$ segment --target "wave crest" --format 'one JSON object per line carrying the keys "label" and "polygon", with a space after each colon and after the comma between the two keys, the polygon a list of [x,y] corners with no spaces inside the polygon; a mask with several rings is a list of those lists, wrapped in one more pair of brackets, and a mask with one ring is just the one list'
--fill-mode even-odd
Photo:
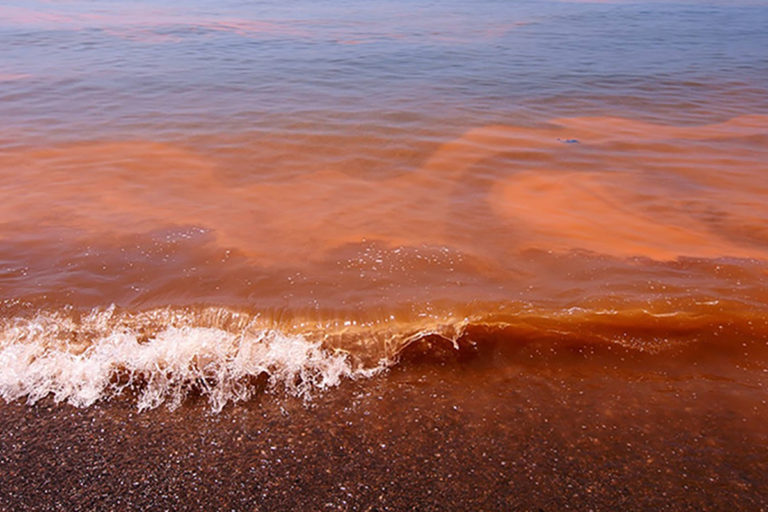
{"label": "wave crest", "polygon": [[[154,408],[164,403],[171,409],[177,408],[192,390],[208,397],[212,410],[219,411],[229,402],[247,400],[261,387],[253,383],[260,380],[267,389],[281,388],[290,394],[308,399],[314,390],[323,390],[337,385],[345,378],[355,378],[375,374],[380,368],[355,368],[348,354],[340,350],[329,350],[301,335],[289,335],[275,330],[249,327],[237,332],[211,327],[167,326],[148,337],[140,329],[125,327],[93,334],[87,346],[68,340],[51,343],[51,333],[66,330],[66,325],[49,316],[40,316],[6,327],[0,349],[0,394],[7,402],[26,396],[29,404],[51,394],[57,402],[65,401],[77,407],[89,406],[98,400],[121,395],[127,390],[136,392],[139,410]],[[90,324],[102,323],[112,314],[108,311],[89,315]]]}
{"label": "wave crest", "polygon": [[313,319],[254,311],[249,312],[220,307],[173,307],[132,312],[113,307],[85,312],[68,308],[0,319],[0,396],[9,402],[25,397],[30,404],[47,396],[81,407],[122,395],[135,397],[140,411],[164,404],[174,410],[191,394],[205,396],[213,411],[220,411],[227,403],[246,400],[263,391],[277,391],[309,400],[315,392],[334,387],[346,379],[368,378],[397,363],[484,364],[556,363],[573,352],[609,358],[615,363],[642,358],[700,358],[712,354],[737,358],[747,365],[768,360],[768,319],[763,308],[734,302],[694,300],[686,305],[670,303],[613,308],[593,307],[556,309],[485,305],[478,313],[463,315],[438,313],[400,318],[390,315],[384,320]]}

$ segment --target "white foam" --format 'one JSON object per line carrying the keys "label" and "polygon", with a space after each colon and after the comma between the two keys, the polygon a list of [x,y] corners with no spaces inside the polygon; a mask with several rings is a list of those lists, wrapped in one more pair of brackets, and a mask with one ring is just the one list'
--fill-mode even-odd
{"label": "white foam", "polygon": [[76,321],[60,315],[48,314],[25,320],[15,319],[0,328],[0,396],[9,401],[25,397],[31,404],[51,394],[57,402],[65,401],[80,408],[120,394],[129,387],[137,392],[139,409],[154,408],[164,403],[171,409],[178,407],[192,388],[208,397],[212,409],[219,412],[227,403],[249,399],[255,390],[252,379],[266,376],[268,389],[283,389],[290,394],[308,399],[314,391],[337,386],[343,379],[372,375],[382,368],[356,368],[346,352],[327,349],[301,335],[288,335],[272,329],[256,328],[251,323],[233,331],[215,327],[166,324],[147,336],[140,326],[128,326],[117,320],[112,310],[102,310]]}

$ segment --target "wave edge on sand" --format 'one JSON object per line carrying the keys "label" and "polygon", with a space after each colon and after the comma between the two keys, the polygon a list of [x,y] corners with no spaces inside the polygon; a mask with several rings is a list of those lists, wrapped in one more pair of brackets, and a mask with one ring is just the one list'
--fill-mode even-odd
{"label": "wave edge on sand", "polygon": [[768,321],[759,311],[751,313],[721,306],[716,312],[691,311],[605,310],[571,308],[559,311],[533,311],[460,318],[426,319],[374,326],[352,322],[270,322],[259,316],[226,308],[178,309],[168,308],[129,313],[112,306],[78,314],[72,311],[38,312],[33,315],[0,319],[0,395],[8,402],[24,398],[32,405],[47,395],[80,408],[123,395],[135,396],[139,411],[165,405],[171,410],[178,408],[191,393],[206,397],[213,412],[221,411],[228,403],[248,400],[260,392],[285,393],[305,400],[346,380],[372,377],[399,363],[436,362],[450,364],[482,359],[482,354],[509,361],[548,358],[557,353],[607,354],[618,362],[620,354],[669,355],[678,350],[701,353],[714,346],[716,352],[738,352],[739,357],[759,352],[761,360],[768,337]]}

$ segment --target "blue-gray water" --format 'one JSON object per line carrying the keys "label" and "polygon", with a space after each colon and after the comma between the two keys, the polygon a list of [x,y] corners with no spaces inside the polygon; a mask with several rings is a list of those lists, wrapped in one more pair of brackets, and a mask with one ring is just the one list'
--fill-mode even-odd
{"label": "blue-gray water", "polygon": [[768,7],[760,2],[701,2],[667,3],[511,1],[377,2],[317,1],[282,2],[188,1],[170,7],[165,2],[23,2],[5,2],[0,9],[0,103],[3,115],[2,143],[11,145],[60,140],[87,140],[97,137],[147,137],[181,140],[200,135],[323,124],[330,130],[375,130],[383,125],[413,133],[441,124],[456,128],[473,124],[537,122],[548,118],[606,114],[667,122],[704,123],[748,113],[768,113]]}

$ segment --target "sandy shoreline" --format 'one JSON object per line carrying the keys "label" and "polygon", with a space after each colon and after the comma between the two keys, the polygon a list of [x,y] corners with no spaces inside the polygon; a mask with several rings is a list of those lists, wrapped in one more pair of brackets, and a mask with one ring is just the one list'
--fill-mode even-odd
{"label": "sandy shoreline", "polygon": [[45,400],[32,407],[17,403],[0,405],[0,447],[0,510],[487,510],[761,510],[768,501],[768,434],[763,427],[768,411],[759,389],[732,381],[696,376],[666,378],[663,371],[620,372],[586,367],[535,368],[518,365],[491,372],[487,368],[414,362],[368,381],[348,382],[310,402],[268,395],[211,415],[205,400],[193,400],[174,412],[161,408],[141,413],[126,399],[79,409]]}

